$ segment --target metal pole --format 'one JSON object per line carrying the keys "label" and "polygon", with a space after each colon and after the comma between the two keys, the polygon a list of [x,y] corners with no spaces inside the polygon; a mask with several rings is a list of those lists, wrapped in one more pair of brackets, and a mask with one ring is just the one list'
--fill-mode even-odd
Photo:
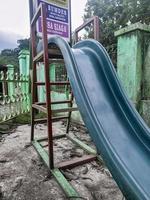
{"label": "metal pole", "polygon": [[69,0],[69,8],[70,22],[70,46],[72,46],[72,26],[71,19],[72,21],[71,8],[71,0]]}
{"label": "metal pole", "polygon": [[100,35],[100,31],[99,20],[98,16],[95,16],[93,17],[84,23],[75,30],[75,42],[78,42],[78,33],[82,30],[87,26],[91,24],[92,23],[93,23],[94,29],[94,39],[99,41]]}
{"label": "metal pole", "polygon": [[[33,104],[38,101],[37,89],[36,84],[35,84],[37,80],[36,63],[37,62],[33,62],[33,60],[36,55],[36,34],[35,36],[36,32],[36,25],[31,26],[31,22],[34,15],[33,10],[33,0],[29,0],[29,6],[30,22],[30,67],[32,70],[31,84],[32,103]],[[34,139],[34,131],[35,117],[36,111],[32,106],[31,109],[31,143]]]}
{"label": "metal pole", "polygon": [[100,37],[100,31],[99,20],[98,16],[95,16],[94,19],[94,39],[98,41],[99,41]]}
{"label": "metal pole", "polygon": [[53,151],[53,143],[52,126],[52,120],[51,103],[51,85],[49,84],[50,80],[49,71],[49,66],[48,49],[48,45],[47,32],[46,15],[46,8],[44,4],[42,3],[41,11],[42,21],[42,26],[43,40],[44,56],[45,74],[45,79],[46,93],[46,97],[47,115],[47,123],[48,139],[49,161],[49,165],[52,170],[54,168]]}

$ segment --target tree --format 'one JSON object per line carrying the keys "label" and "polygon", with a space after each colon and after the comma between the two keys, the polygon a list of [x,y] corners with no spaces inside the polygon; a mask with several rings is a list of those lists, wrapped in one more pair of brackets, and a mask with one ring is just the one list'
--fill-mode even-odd
{"label": "tree", "polygon": [[17,69],[19,64],[18,61],[18,57],[19,49],[17,48],[14,49],[5,49],[1,51],[0,58],[0,64],[3,65],[11,64],[15,66]]}
{"label": "tree", "polygon": [[25,49],[29,50],[29,39],[21,39],[16,42],[20,45],[18,45],[19,50]]}
{"label": "tree", "polygon": [[13,49],[5,49],[1,51],[1,56],[17,56],[19,51],[19,49],[17,48]]}
{"label": "tree", "polygon": [[[149,0],[88,0],[85,9],[84,21],[85,20],[95,15],[99,16],[100,20],[100,25],[101,37],[100,41],[102,42],[104,46],[107,46],[116,43],[116,39],[114,36],[114,31],[115,31],[126,26],[131,23],[141,22],[146,24],[150,24],[150,5]],[[90,35],[90,30],[89,33]]]}

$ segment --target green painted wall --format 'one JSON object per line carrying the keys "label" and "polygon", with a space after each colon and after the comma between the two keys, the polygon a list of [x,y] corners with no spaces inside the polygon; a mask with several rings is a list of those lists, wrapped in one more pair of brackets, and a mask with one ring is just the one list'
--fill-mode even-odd
{"label": "green painted wall", "polygon": [[118,39],[117,56],[117,72],[122,84],[126,91],[129,97],[135,105],[139,112],[143,118],[147,123],[150,127],[150,70],[150,26],[141,24],[142,23],[137,23],[129,26],[116,32],[115,33]]}
{"label": "green painted wall", "polygon": [[142,100],[143,98],[148,100],[149,98],[150,100],[150,33],[144,33],[143,46],[144,50],[143,48],[143,75],[142,90]]}
{"label": "green painted wall", "polygon": [[[9,82],[8,85],[8,95],[12,100],[14,93],[15,95],[15,82]],[[12,65],[7,65],[8,69],[8,79],[11,80],[13,79],[14,73],[14,66]]]}
{"label": "green painted wall", "polygon": [[[30,110],[31,104],[31,94],[29,93],[30,91],[30,77],[29,79],[30,71],[30,54],[29,50],[21,50],[19,53],[19,58],[18,56],[19,62],[19,68],[20,82],[18,83],[20,88],[20,95],[22,95],[22,102],[21,106],[24,111],[26,112]],[[16,92],[17,94],[17,91]]]}
{"label": "green painted wall", "polygon": [[[41,62],[41,64],[37,66],[37,81],[41,82],[45,82],[44,70],[44,66]],[[38,89],[38,101],[41,102],[45,102],[46,97],[45,96],[46,93],[45,86],[39,86]]]}
{"label": "green painted wall", "polygon": [[29,67],[30,63],[29,65],[30,61],[30,54],[28,50],[21,50],[19,53],[19,58],[18,56],[19,62],[19,66],[20,74],[27,75],[25,76],[29,75],[30,65]]}
{"label": "green painted wall", "polygon": [[118,41],[117,58],[117,72],[121,80],[122,84],[126,91],[130,99],[137,105],[139,101],[141,98],[141,90],[142,70],[142,42],[141,37],[142,39],[142,33],[141,35],[140,31],[136,30],[136,31],[129,33],[127,33],[118,37]]}

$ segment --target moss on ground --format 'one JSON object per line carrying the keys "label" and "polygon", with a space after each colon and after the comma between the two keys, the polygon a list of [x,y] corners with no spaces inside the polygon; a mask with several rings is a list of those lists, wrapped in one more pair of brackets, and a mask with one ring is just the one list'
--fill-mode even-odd
{"label": "moss on ground", "polygon": [[[13,120],[15,122],[13,123],[20,124],[30,124],[31,122],[31,113],[25,113],[27,114],[22,114],[17,117]],[[39,113],[37,114],[36,114],[35,118],[39,119],[40,118],[45,118],[46,116],[46,114],[44,113]]]}

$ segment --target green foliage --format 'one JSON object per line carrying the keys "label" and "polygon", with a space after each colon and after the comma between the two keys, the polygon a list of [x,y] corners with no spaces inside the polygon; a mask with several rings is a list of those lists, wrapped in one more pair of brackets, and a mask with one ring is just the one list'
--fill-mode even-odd
{"label": "green foliage", "polygon": [[[149,24],[150,22],[150,4],[149,0],[88,0],[86,5],[84,19],[85,20],[95,15],[99,16],[100,20],[100,25],[101,37],[100,41],[106,46],[116,43],[116,39],[114,36],[114,31],[126,26],[131,23],[134,23],[139,22]],[[91,34],[91,30],[87,32],[89,32],[89,34]]]}
{"label": "green foliage", "polygon": [[13,49],[5,49],[1,51],[0,58],[0,64],[2,65],[6,65],[11,64],[15,66],[16,67],[18,67],[19,63],[18,62],[18,55],[19,49],[17,48],[15,49],[11,50]]}
{"label": "green foliage", "polygon": [[[13,122],[16,124],[30,124],[31,122],[31,113],[30,112],[28,113],[22,114],[13,119]],[[35,119],[39,119],[46,118],[46,114],[41,112],[40,112],[36,114]]]}
{"label": "green foliage", "polygon": [[16,42],[20,45],[18,45],[19,50],[23,50],[24,49],[29,50],[29,39],[21,39]]}
{"label": "green foliage", "polygon": [[29,113],[25,113],[27,114],[22,114],[13,119],[13,122],[17,124],[30,124],[31,120],[31,114]]}

